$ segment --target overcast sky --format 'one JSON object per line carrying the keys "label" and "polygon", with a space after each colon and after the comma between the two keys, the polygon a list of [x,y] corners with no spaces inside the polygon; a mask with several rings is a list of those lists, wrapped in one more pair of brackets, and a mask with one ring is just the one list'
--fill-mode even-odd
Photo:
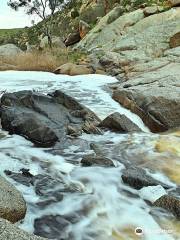
{"label": "overcast sky", "polygon": [[6,5],[8,0],[0,0],[0,29],[14,28],[18,28],[22,27],[29,26],[31,25],[31,21],[33,18],[26,15],[22,10],[17,12],[16,12]]}

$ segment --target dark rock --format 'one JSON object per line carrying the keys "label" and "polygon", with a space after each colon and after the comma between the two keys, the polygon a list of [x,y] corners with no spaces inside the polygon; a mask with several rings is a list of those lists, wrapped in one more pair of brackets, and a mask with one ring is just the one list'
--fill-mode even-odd
{"label": "dark rock", "polygon": [[141,130],[137,125],[124,115],[119,114],[121,113],[116,112],[110,115],[101,122],[99,126],[122,132],[130,132],[141,131]]}
{"label": "dark rock", "polygon": [[50,239],[55,239],[60,240],[67,239],[68,237],[68,232],[67,230],[70,224],[71,223],[62,216],[58,215],[52,216],[54,215],[47,215],[42,217],[34,220],[34,234],[43,237]]}
{"label": "dark rock", "polygon": [[155,201],[153,205],[157,207],[159,207],[165,209],[170,212],[179,220],[180,220],[180,199],[176,198],[172,196],[166,195],[163,196],[159,198],[159,199]]}
{"label": "dark rock", "polygon": [[98,156],[86,155],[88,156],[84,156],[81,161],[82,166],[95,166],[93,165],[100,166],[113,167],[115,166],[112,160],[108,158],[102,156]]}
{"label": "dark rock", "polygon": [[33,175],[31,174],[30,173],[28,169],[21,169],[20,171],[23,173],[17,173],[7,170],[4,171],[7,176],[11,178],[17,182],[27,186],[30,186],[32,184],[33,180]]}
{"label": "dark rock", "polygon": [[87,112],[87,116],[91,116],[90,121],[94,122],[98,122],[98,119],[95,114],[80,104],[73,98],[72,98],[60,91],[56,91],[48,96],[42,94],[29,91],[21,91],[14,93],[8,93],[4,94],[1,100],[1,122],[3,129],[4,129],[10,132],[10,134],[18,134],[23,136],[30,140],[38,146],[47,147],[51,147],[58,141],[63,145],[67,140],[67,126],[70,124],[77,124],[77,127],[81,128],[84,124],[86,120],[80,117],[76,117],[71,114],[71,111],[78,110],[83,110]]}
{"label": "dark rock", "polygon": [[74,43],[78,43],[81,39],[80,33],[78,32],[74,33],[70,33],[64,41],[65,46],[67,47],[76,44]]}
{"label": "dark rock", "polygon": [[136,189],[141,189],[142,187],[149,186],[153,186],[160,185],[164,187],[164,188],[168,188],[169,187],[165,184],[156,180],[150,176],[146,174],[146,171],[144,169],[136,167],[130,167],[128,168],[123,170],[122,174],[122,178],[123,182]]}
{"label": "dark rock", "polygon": [[[176,86],[175,79],[172,78],[165,82],[163,88],[159,85],[158,81],[153,80],[152,82],[141,84],[139,79],[132,81],[131,82],[132,87],[126,88],[127,89],[121,88],[118,90],[114,91],[113,98],[114,100],[118,101],[121,105],[130,110],[134,113],[140,116],[146,126],[148,126],[152,132],[162,132],[180,126],[180,100],[179,96],[178,87]],[[177,82],[178,85],[178,79]],[[171,94],[168,93],[171,92]]]}

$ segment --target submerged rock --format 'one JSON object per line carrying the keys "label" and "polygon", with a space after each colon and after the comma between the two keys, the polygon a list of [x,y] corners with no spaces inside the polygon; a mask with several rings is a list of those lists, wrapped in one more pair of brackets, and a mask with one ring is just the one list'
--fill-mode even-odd
{"label": "submerged rock", "polygon": [[38,219],[35,219],[34,226],[34,234],[50,239],[55,239],[59,240],[64,239],[68,239],[68,236],[69,234],[67,230],[70,224],[71,223],[62,216],[58,215],[46,215],[48,216],[44,216]]}
{"label": "submerged rock", "polygon": [[30,186],[32,183],[33,179],[33,175],[31,173],[30,175],[29,169],[21,169],[20,171],[22,172],[18,173],[7,170],[4,171],[7,176],[11,178],[17,182],[27,186]]}
{"label": "submerged rock", "polygon": [[[8,220],[14,223],[24,218],[25,217],[26,209],[26,204],[20,192],[10,183],[4,178],[0,176],[0,218],[3,218]],[[0,233],[0,237],[1,239],[1,235]]]}
{"label": "submerged rock", "polygon": [[15,225],[12,224],[6,220],[0,218],[0,239],[3,240],[45,240],[45,238],[37,237],[39,236],[32,235],[20,229]]}
{"label": "submerged rock", "polygon": [[144,169],[137,167],[130,167],[128,168],[123,170],[122,173],[122,178],[123,182],[136,189],[140,189],[146,186],[153,186],[160,185],[164,187],[164,188],[168,188],[168,186],[167,185],[163,183],[158,181],[150,176],[151,175],[148,175]]}
{"label": "submerged rock", "polygon": [[107,128],[118,131],[127,133],[128,132],[132,132],[141,131],[141,129],[133,122],[127,117],[126,116],[121,114],[117,112],[110,115],[101,122],[99,126]]}

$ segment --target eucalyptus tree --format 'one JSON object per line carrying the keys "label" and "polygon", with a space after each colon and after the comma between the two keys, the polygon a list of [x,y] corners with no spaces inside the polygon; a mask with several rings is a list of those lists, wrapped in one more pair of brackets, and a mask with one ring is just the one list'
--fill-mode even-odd
{"label": "eucalyptus tree", "polygon": [[53,20],[53,16],[56,11],[60,9],[60,7],[67,1],[63,0],[9,0],[8,2],[8,6],[17,11],[21,8],[23,8],[28,15],[37,15],[42,21],[43,19],[43,28],[45,36],[49,37],[48,38],[48,42],[50,47],[52,47],[52,32]]}

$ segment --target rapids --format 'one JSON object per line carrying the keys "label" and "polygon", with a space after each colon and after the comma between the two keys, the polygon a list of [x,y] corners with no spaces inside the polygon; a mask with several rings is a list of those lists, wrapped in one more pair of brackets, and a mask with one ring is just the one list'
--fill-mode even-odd
{"label": "rapids", "polygon": [[[75,214],[77,219],[74,224],[69,225],[64,231],[64,239],[75,240],[122,240],[140,239],[134,232],[136,227],[142,227],[144,234],[141,239],[148,240],[174,240],[179,238],[178,222],[172,220],[171,217],[156,210],[152,211],[148,204],[142,199],[139,191],[131,188],[124,184],[121,179],[121,172],[124,168],[123,164],[115,161],[116,168],[94,167],[83,167],[79,164],[80,160],[78,146],[70,146],[62,151],[62,155],[57,155],[51,154],[50,149],[36,148],[32,143],[20,136],[14,135],[9,135],[7,132],[0,129],[0,174],[7,178],[3,170],[8,170],[16,172],[23,168],[30,169],[30,173],[34,175],[41,174],[48,174],[57,179],[61,178],[65,182],[67,186],[72,186],[77,190],[72,192],[65,192],[63,200],[49,205],[43,209],[37,205],[41,198],[35,192],[32,186],[25,186],[9,178],[7,179],[12,182],[23,195],[27,203],[28,208],[25,219],[19,223],[19,227],[29,232],[34,233],[34,220],[47,215],[55,215],[72,216]],[[107,85],[117,82],[117,80],[111,77],[98,75],[88,75],[72,77],[64,75],[55,75],[50,73],[40,72],[23,72],[7,71],[5,72],[0,72],[0,92],[6,91],[10,92],[24,90],[28,90],[39,91],[46,94],[54,90],[58,89],[62,90],[89,108],[97,114],[99,118],[103,119],[110,114],[116,111],[124,114],[139,126],[143,131],[142,133],[124,134],[113,133],[108,131],[101,135],[92,135],[84,134],[80,137],[86,140],[90,143],[97,143],[103,145],[106,153],[110,152],[114,146],[118,146],[121,151],[121,158],[130,159],[142,159],[145,161],[137,164],[146,168],[152,167],[153,171],[146,170],[148,173],[157,179],[171,185],[172,189],[176,187],[176,183],[169,178],[161,168],[157,168],[157,163],[154,159],[163,158],[163,153],[156,153],[155,145],[160,136],[157,134],[151,134],[139,117],[122,107],[111,98],[111,92]],[[153,159],[153,167],[146,164]],[[89,154],[93,150],[88,150],[85,154]]]}

